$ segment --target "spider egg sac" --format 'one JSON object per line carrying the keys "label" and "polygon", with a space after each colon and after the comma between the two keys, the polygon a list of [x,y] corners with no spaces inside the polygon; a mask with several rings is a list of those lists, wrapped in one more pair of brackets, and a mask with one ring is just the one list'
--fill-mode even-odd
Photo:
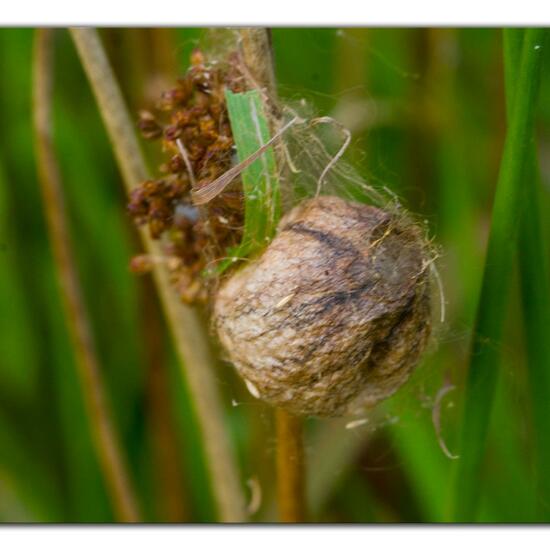
{"label": "spider egg sac", "polygon": [[261,399],[297,414],[321,416],[338,416],[348,414],[360,407],[369,407],[394,393],[409,377],[427,343],[430,332],[430,282],[425,241],[418,227],[385,210],[331,196],[322,196],[302,202],[280,221],[277,235],[259,258],[236,272],[223,282],[216,295],[214,307],[214,325],[227,356],[247,383]]}

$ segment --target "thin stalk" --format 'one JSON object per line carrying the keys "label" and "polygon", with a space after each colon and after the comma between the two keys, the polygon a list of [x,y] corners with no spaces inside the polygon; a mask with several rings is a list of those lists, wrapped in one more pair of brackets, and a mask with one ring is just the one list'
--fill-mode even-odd
{"label": "thin stalk", "polygon": [[279,516],[280,521],[289,523],[304,522],[306,514],[305,509],[305,469],[302,430],[302,420],[278,407],[275,412],[277,449],[276,454],[277,486],[277,497]]}
{"label": "thin stalk", "polygon": [[38,29],[35,35],[33,65],[33,99],[34,135],[39,177],[49,235],[53,250],[65,316],[72,342],[93,442],[117,519],[124,522],[139,522],[138,506],[115,431],[101,376],[101,369],[87,311],[84,302],[72,249],[59,168],[56,157],[52,136],[53,40],[53,29]]}
{"label": "thin stalk", "polygon": [[[523,307],[525,333],[528,361],[528,374],[531,391],[531,400],[535,446],[535,473],[538,491],[537,510],[537,520],[542,521],[550,521],[550,509],[547,501],[550,496],[550,440],[548,436],[548,421],[550,413],[550,340],[547,333],[550,322],[550,273],[541,223],[540,206],[540,186],[538,164],[534,143],[530,143],[523,179],[525,183],[523,201],[520,210],[525,214],[521,217],[518,247],[521,292]],[[506,93],[507,99],[507,118],[511,120],[515,94],[516,80],[520,62],[524,35],[523,29],[505,29],[503,33]]]}
{"label": "thin stalk", "polygon": [[513,262],[517,240],[518,206],[521,196],[522,176],[533,134],[535,103],[540,75],[544,29],[529,29],[526,34],[518,77],[513,111],[506,137],[497,185],[493,211],[481,292],[475,324],[463,415],[460,452],[454,498],[454,520],[459,521],[473,521],[476,515],[480,492],[480,480],[491,410],[495,391],[500,360],[503,326],[508,300]]}
{"label": "thin stalk", "polygon": [[184,477],[182,469],[183,464],[179,453],[177,432],[170,402],[166,397],[169,388],[167,356],[162,318],[159,305],[156,299],[153,283],[150,279],[142,279],[140,287],[140,298],[142,314],[141,330],[148,367],[147,386],[148,401],[147,406],[148,425],[151,441],[154,475],[156,483],[156,496],[157,512],[162,522],[179,523],[189,521],[189,507],[184,492]]}
{"label": "thin stalk", "polygon": [[[284,522],[297,522],[304,521],[305,515],[305,469],[303,447],[302,420],[280,409],[276,409],[275,418],[277,437],[276,463],[277,467],[277,494],[280,520]],[[243,28],[238,31],[242,59],[252,85],[261,91],[266,109],[269,114],[272,131],[277,129],[279,124],[276,100],[277,96],[270,34],[266,28]]]}
{"label": "thin stalk", "polygon": [[252,86],[259,89],[264,92],[264,96],[270,101],[265,101],[274,107],[276,96],[276,85],[270,33],[266,28],[242,28],[238,32],[243,63],[247,70],[249,79]]}
{"label": "thin stalk", "polygon": [[[221,396],[218,390],[213,371],[214,360],[209,345],[207,335],[196,311],[182,303],[170,282],[169,275],[164,265],[155,265],[153,273],[155,283],[180,361],[181,371],[189,387],[202,437],[209,474],[220,520],[224,522],[238,522],[246,520],[245,503],[234,453],[225,423]],[[115,156],[121,171],[128,192],[148,178],[148,171],[134,131],[133,125],[114,75],[96,30],[89,28],[75,28],[70,31],[89,80],[114,149]],[[142,227],[140,234],[146,251],[153,256],[162,255],[162,250],[157,242],[152,239],[146,229]]]}

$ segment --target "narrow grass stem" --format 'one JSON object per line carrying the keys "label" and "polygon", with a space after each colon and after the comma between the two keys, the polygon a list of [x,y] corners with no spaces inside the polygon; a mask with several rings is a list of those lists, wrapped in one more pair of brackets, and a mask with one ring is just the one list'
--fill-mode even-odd
{"label": "narrow grass stem", "polygon": [[[245,501],[230,438],[224,420],[224,410],[213,372],[214,362],[204,328],[195,310],[182,304],[171,284],[165,266],[158,264],[154,268],[154,279],[179,358],[182,372],[189,386],[202,437],[212,489],[217,505],[220,521],[225,522],[238,522],[246,520]],[[112,70],[96,30],[89,28],[74,28],[71,33],[94,93],[128,191],[132,189],[148,178],[148,171],[135,134],[133,125]],[[159,244],[151,238],[146,230],[142,229],[140,234],[147,252],[153,256],[163,255]]]}
{"label": "narrow grass stem", "polygon": [[280,521],[289,523],[304,522],[306,517],[305,506],[305,473],[304,454],[302,436],[302,420],[278,407],[275,412],[277,443],[276,459],[277,479],[277,498]]}
{"label": "narrow grass stem", "polygon": [[[305,515],[305,471],[302,436],[302,420],[280,409],[276,409],[275,417],[277,436],[277,494],[280,520],[284,522],[297,522],[304,521]],[[270,112],[271,131],[278,129],[280,123],[278,119],[276,103],[276,85],[270,36],[268,30],[264,28],[244,28],[239,30],[240,46],[243,62],[252,85],[260,90],[266,106],[266,112]]]}
{"label": "narrow grass stem", "polygon": [[517,230],[519,218],[518,206],[521,198],[521,180],[533,135],[534,113],[542,60],[544,29],[529,29],[526,34],[517,81],[515,99],[504,146],[493,210],[481,292],[475,324],[463,415],[460,452],[461,458],[458,464],[453,513],[456,521],[475,521],[480,494],[480,480],[491,410],[495,391],[500,360],[503,326],[508,300],[513,262],[517,240]]}
{"label": "narrow grass stem", "polygon": [[264,28],[243,28],[238,31],[240,42],[240,49],[244,65],[248,72],[248,77],[252,86],[261,90],[266,98],[266,103],[270,102],[273,106],[272,100],[276,99],[276,85],[272,52],[270,36],[268,30]]}
{"label": "narrow grass stem", "polygon": [[165,344],[164,325],[152,280],[143,278],[139,287],[142,316],[141,331],[148,368],[146,385],[147,389],[147,412],[156,489],[155,498],[158,516],[161,522],[178,523],[191,521],[189,503],[183,487],[187,486],[178,444],[178,436],[170,400],[166,399],[166,395],[169,390],[168,355]]}
{"label": "narrow grass stem", "polygon": [[123,522],[139,522],[138,507],[113,424],[101,376],[101,370],[90,323],[83,297],[71,244],[60,174],[52,137],[53,39],[53,29],[38,29],[35,34],[33,69],[33,99],[34,135],[39,177],[50,240],[52,245],[66,321],[70,333],[94,446],[117,519]]}

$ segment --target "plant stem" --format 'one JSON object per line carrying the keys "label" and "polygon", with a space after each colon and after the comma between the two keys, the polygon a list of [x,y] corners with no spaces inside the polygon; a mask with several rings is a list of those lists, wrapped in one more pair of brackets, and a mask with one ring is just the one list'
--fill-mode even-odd
{"label": "plant stem", "polygon": [[[529,144],[528,156],[523,177],[525,184],[522,205],[519,209],[525,214],[521,217],[518,247],[521,291],[524,315],[524,324],[528,362],[528,372],[531,391],[531,401],[534,428],[535,448],[535,469],[538,492],[537,511],[539,521],[548,521],[550,517],[548,498],[550,494],[550,441],[548,437],[548,421],[550,414],[550,342],[547,331],[550,326],[550,273],[546,251],[547,247],[543,236],[539,206],[540,200],[540,185],[538,165],[534,143]],[[524,33],[523,29],[504,29],[505,78],[507,93],[507,119],[512,120],[516,81],[520,62]]]}
{"label": "plant stem", "polygon": [[305,522],[305,474],[304,453],[302,437],[302,420],[282,409],[276,408],[275,413],[277,444],[276,458],[277,480],[277,497],[280,522]]}
{"label": "plant stem", "polygon": [[185,497],[183,465],[178,447],[178,436],[172,409],[172,403],[165,398],[169,389],[167,355],[164,333],[164,325],[153,282],[147,278],[142,278],[139,288],[142,315],[141,330],[148,369],[146,385],[147,389],[147,406],[148,428],[150,434],[155,487],[155,499],[159,521],[173,523],[189,522],[189,506]]}
{"label": "plant stem", "polygon": [[93,441],[101,468],[117,519],[124,522],[139,522],[138,507],[114,428],[101,377],[101,370],[72,251],[68,222],[66,217],[60,172],[56,158],[52,136],[53,40],[53,29],[38,29],[35,34],[33,65],[33,99],[34,135],[39,177],[49,235],[53,251],[67,325],[70,333]]}
{"label": "plant stem", "polygon": [[[180,361],[181,371],[189,387],[202,436],[210,479],[221,522],[238,522],[246,520],[245,501],[231,443],[225,423],[222,402],[213,373],[214,362],[204,328],[196,311],[182,303],[170,282],[169,274],[164,265],[155,265],[153,273],[156,286]],[[132,189],[148,178],[148,171],[142,154],[140,150],[131,120],[117,83],[96,30],[89,28],[71,29],[71,33],[86,73],[89,79],[128,191]],[[145,229],[141,227],[140,234],[146,250],[152,257],[164,254],[159,243],[153,240]]]}
{"label": "plant stem", "polygon": [[272,52],[270,35],[268,30],[264,28],[243,28],[238,31],[243,62],[249,73],[248,76],[251,82],[252,87],[259,89],[273,101],[270,101],[272,107],[276,96],[276,85]]}
{"label": "plant stem", "polygon": [[[277,494],[280,519],[284,522],[297,522],[304,521],[305,515],[305,470],[303,448],[301,419],[290,414],[280,409],[276,409],[275,418],[277,437]],[[270,35],[268,30],[264,28],[243,28],[238,31],[242,59],[248,74],[251,85],[261,91],[265,107],[270,119],[272,131],[278,128],[279,124],[276,101],[277,95]]]}
{"label": "plant stem", "polygon": [[471,521],[475,520],[480,491],[480,480],[492,404],[495,391],[500,360],[500,349],[516,244],[519,215],[518,207],[521,196],[521,180],[533,134],[535,104],[542,61],[542,42],[545,29],[529,29],[526,34],[520,69],[518,74],[514,106],[508,129],[502,158],[494,204],[482,286],[474,332],[463,415],[460,453],[455,490],[454,517],[455,521]]}

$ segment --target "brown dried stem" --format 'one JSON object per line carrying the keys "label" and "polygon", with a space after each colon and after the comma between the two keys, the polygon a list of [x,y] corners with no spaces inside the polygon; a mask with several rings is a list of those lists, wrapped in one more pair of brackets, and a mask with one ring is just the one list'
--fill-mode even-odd
{"label": "brown dried stem", "polygon": [[238,31],[239,35],[242,60],[249,73],[248,75],[252,85],[259,88],[272,100],[276,99],[276,85],[270,35],[267,29],[263,28],[243,28]]}
{"label": "brown dried stem", "polygon": [[48,229],[58,276],[64,311],[73,347],[93,442],[117,519],[124,522],[139,522],[138,507],[115,432],[101,377],[101,371],[90,324],[83,298],[72,250],[59,169],[56,158],[51,132],[53,72],[53,29],[38,29],[35,34],[33,68],[33,104],[35,148],[37,157],[39,182],[41,187]]}
{"label": "brown dried stem", "polygon": [[166,398],[169,387],[167,356],[162,318],[153,283],[149,278],[142,278],[140,288],[140,305],[143,312],[141,325],[148,367],[147,387],[148,399],[148,417],[152,448],[153,468],[156,484],[155,499],[159,516],[161,522],[178,523],[189,521],[189,507],[185,492],[186,484],[184,479],[183,466],[178,446],[177,430],[171,408],[171,404]]}
{"label": "brown dried stem", "polygon": [[[220,396],[213,373],[214,362],[204,328],[195,310],[182,304],[170,282],[165,265],[156,264],[153,272],[155,282],[180,361],[182,373],[188,384],[202,435],[206,459],[220,520],[224,522],[246,521],[245,502],[227,428],[224,422],[224,413]],[[71,33],[94,93],[128,191],[132,189],[148,178],[148,172],[138,144],[130,117],[110,65],[95,28],[71,29]],[[155,257],[163,254],[159,244],[150,237],[146,229],[142,227],[140,234],[147,252]]]}
{"label": "brown dried stem", "polygon": [[[277,473],[277,496],[280,520],[284,522],[301,522],[305,520],[305,470],[302,435],[302,423],[301,419],[288,413],[281,409],[276,409],[275,416],[277,439],[276,463]],[[280,123],[277,119],[276,102],[276,85],[270,35],[268,30],[264,28],[243,28],[238,31],[239,36],[242,59],[252,85],[260,89],[268,107],[267,111],[271,114],[271,126],[273,130],[277,130]]]}
{"label": "brown dried stem", "polygon": [[277,497],[279,516],[280,521],[293,523],[305,521],[305,469],[302,430],[302,420],[298,417],[291,414],[278,407],[275,412],[277,443],[276,457],[277,475]]}

